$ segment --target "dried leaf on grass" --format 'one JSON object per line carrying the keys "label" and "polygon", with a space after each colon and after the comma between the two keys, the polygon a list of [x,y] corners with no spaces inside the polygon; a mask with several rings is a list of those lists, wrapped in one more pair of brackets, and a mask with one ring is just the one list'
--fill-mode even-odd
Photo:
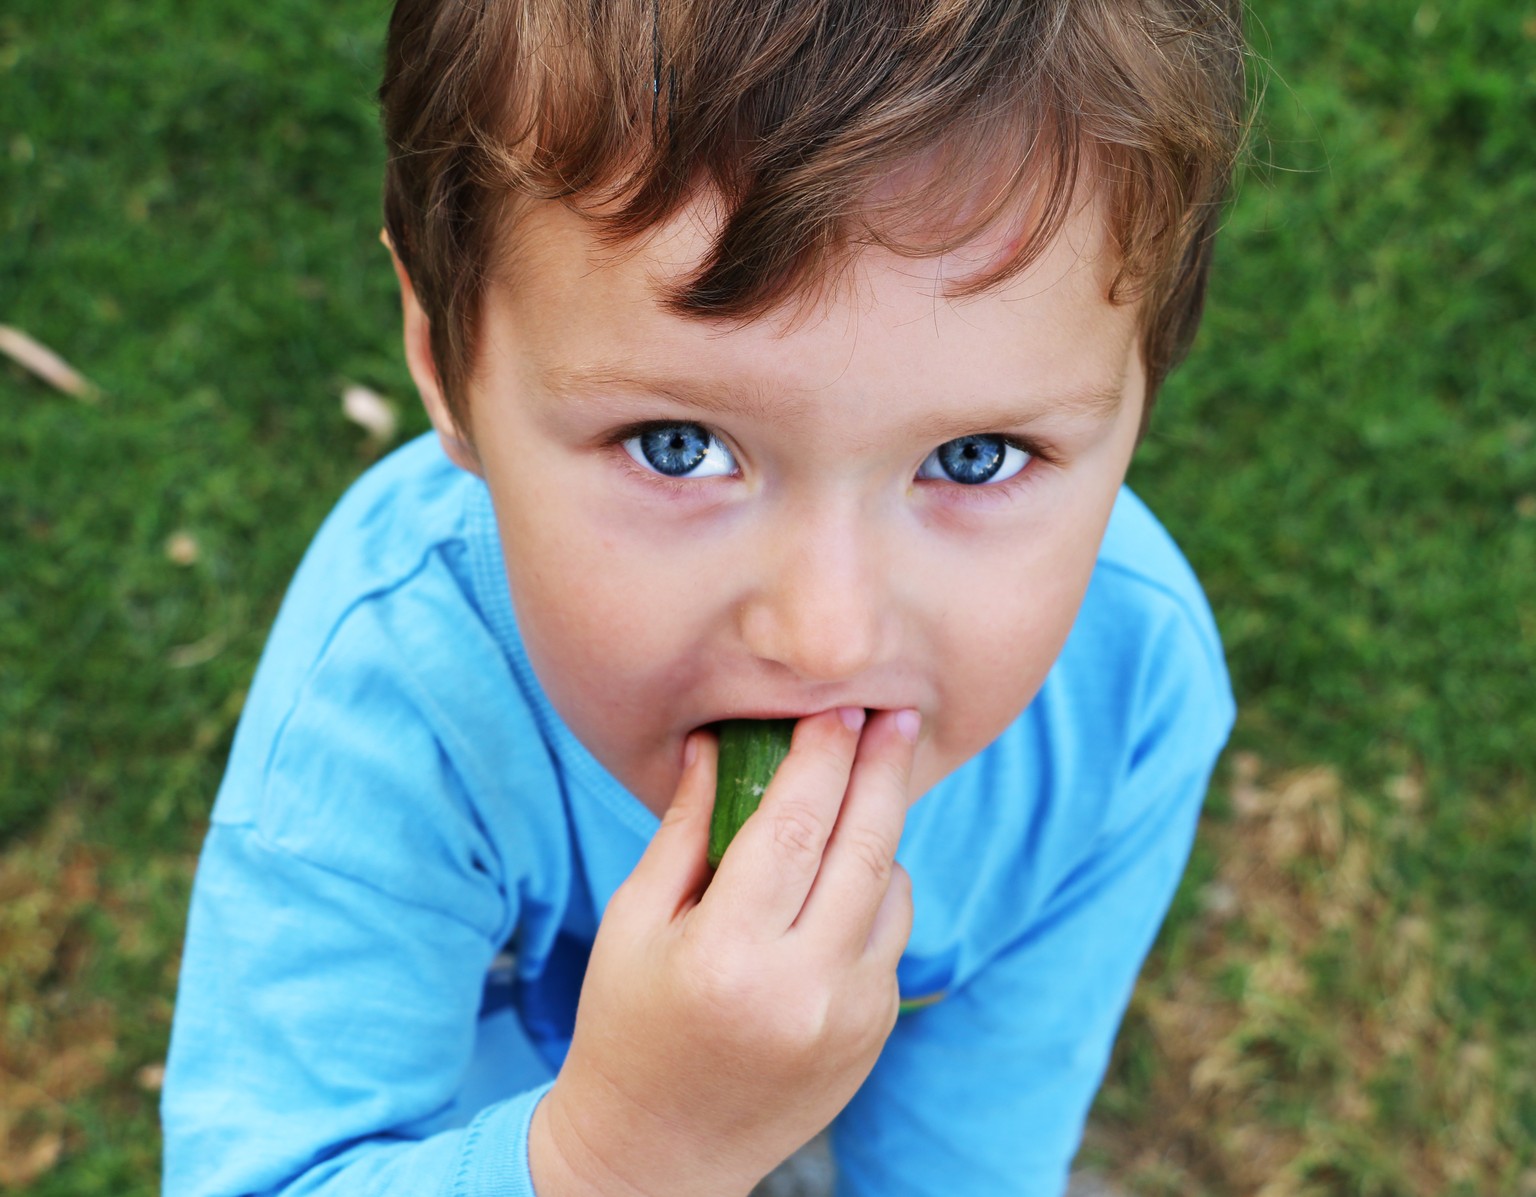
{"label": "dried leaf on grass", "polygon": [[169,667],[175,669],[187,669],[205,664],[218,656],[226,647],[228,638],[224,630],[216,630],[196,641],[174,647],[167,653],[166,660]]}
{"label": "dried leaf on grass", "polygon": [[165,556],[173,563],[182,566],[189,566],[196,563],[201,554],[200,544],[192,534],[185,530],[178,530],[169,536],[164,545]]}
{"label": "dried leaf on grass", "polygon": [[354,384],[345,387],[342,398],[342,406],[345,417],[364,429],[374,441],[382,445],[393,441],[397,432],[398,418],[393,404],[376,392],[364,386]]}
{"label": "dried leaf on grass", "polygon": [[13,327],[0,325],[0,352],[57,390],[88,402],[98,399],[101,391],[85,378],[53,351],[28,335]]}

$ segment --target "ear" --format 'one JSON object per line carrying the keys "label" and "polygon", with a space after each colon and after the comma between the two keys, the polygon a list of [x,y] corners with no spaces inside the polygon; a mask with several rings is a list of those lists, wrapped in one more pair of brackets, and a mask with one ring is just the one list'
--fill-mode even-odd
{"label": "ear", "polygon": [[430,322],[414,292],[414,288],[386,229],[379,238],[389,251],[401,292],[404,349],[409,370],[446,455],[459,467],[478,476],[482,473],[479,461],[470,441],[449,410],[440,383],[431,347]]}

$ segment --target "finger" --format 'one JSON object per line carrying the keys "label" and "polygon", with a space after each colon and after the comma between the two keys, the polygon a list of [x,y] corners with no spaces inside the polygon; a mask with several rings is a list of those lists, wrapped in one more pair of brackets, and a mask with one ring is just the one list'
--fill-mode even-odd
{"label": "finger", "polygon": [[813,884],[847,787],[864,718],[862,708],[841,708],[802,718],[795,728],[789,752],[765,792],[757,810],[747,819],[724,855],[703,904],[712,908],[712,916],[727,920],[738,932],[764,939],[777,938],[794,923]]}
{"label": "finger", "polygon": [[715,795],[715,775],[718,745],[715,736],[706,732],[692,732],[685,746],[685,765],[674,796],[662,817],[660,825],[631,874],[628,882],[644,891],[655,903],[664,904],[672,918],[693,902],[708,883],[710,872],[706,857],[709,825]]}
{"label": "finger", "polygon": [[918,728],[916,711],[880,711],[872,719],[861,740],[846,797],[823,855],[822,865],[798,924],[809,935],[824,941],[830,950],[843,955],[863,953],[896,867],[895,858],[910,801],[910,778]]}
{"label": "finger", "polygon": [[898,861],[894,866],[891,880],[877,910],[866,944],[865,957],[884,970],[894,971],[909,941],[913,924],[914,913],[911,876]]}
{"label": "finger", "polygon": [[886,1033],[893,1029],[900,1010],[902,999],[897,975],[899,964],[910,938],[913,922],[912,881],[906,870],[898,862],[892,871],[891,881],[880,904],[863,954],[858,963],[858,968],[868,976],[875,995],[885,995],[890,1004]]}

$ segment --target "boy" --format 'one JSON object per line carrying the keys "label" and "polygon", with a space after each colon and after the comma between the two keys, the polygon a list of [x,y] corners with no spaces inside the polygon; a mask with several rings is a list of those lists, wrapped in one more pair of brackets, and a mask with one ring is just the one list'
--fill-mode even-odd
{"label": "boy", "polygon": [[[300,568],[259,668],[220,792],[193,900],[164,1104],[168,1194],[744,1195],[779,1162],[830,1122],[842,1193],[871,1197],[1059,1193],[1132,985],[1182,870],[1205,785],[1234,715],[1219,643],[1200,590],[1172,543],[1121,483],[1154,394],[1197,325],[1210,243],[1243,116],[1242,47],[1235,3],[1059,0],[609,0],[399,0],[390,30],[383,104],[391,151],[385,213],[403,296],[406,356],[436,431],[377,466],[341,501]],[[713,876],[704,861],[718,720],[796,717],[791,754]]]}

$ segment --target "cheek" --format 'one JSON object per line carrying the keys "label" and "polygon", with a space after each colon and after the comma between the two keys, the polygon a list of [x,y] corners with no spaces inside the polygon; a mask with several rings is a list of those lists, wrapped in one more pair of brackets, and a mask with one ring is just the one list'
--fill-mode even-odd
{"label": "cheek", "polygon": [[951,689],[957,706],[988,725],[982,734],[996,735],[1030,700],[1051,667],[1070,628],[1073,607],[1072,596],[1055,583],[1048,588],[1035,586],[996,605],[991,612],[971,618],[967,631],[964,655],[968,667],[957,671]]}
{"label": "cheek", "polygon": [[[634,579],[627,578],[622,562],[611,555],[590,552],[562,537],[519,537],[511,530],[503,540],[509,581],[521,631],[531,650],[557,657],[568,667],[590,660],[593,666],[619,670],[637,654],[655,649],[648,642],[654,632],[638,615],[647,608],[643,597],[634,595]],[[626,592],[639,601],[625,601]]]}
{"label": "cheek", "polygon": [[697,625],[697,613],[688,606],[690,591],[673,569],[657,568],[652,556],[637,546],[637,540],[603,528],[592,515],[576,505],[544,506],[519,518],[520,505],[509,500],[507,518],[500,519],[508,579],[525,646],[552,698],[561,693],[611,709],[636,702],[635,688],[661,684],[676,672],[689,640],[683,630]]}
{"label": "cheek", "polygon": [[1094,558],[1069,540],[1029,555],[995,578],[992,593],[950,616],[939,659],[943,660],[940,717],[933,730],[932,782],[977,754],[1001,734],[1031,702],[1053,666],[1072,627],[1093,567]]}

